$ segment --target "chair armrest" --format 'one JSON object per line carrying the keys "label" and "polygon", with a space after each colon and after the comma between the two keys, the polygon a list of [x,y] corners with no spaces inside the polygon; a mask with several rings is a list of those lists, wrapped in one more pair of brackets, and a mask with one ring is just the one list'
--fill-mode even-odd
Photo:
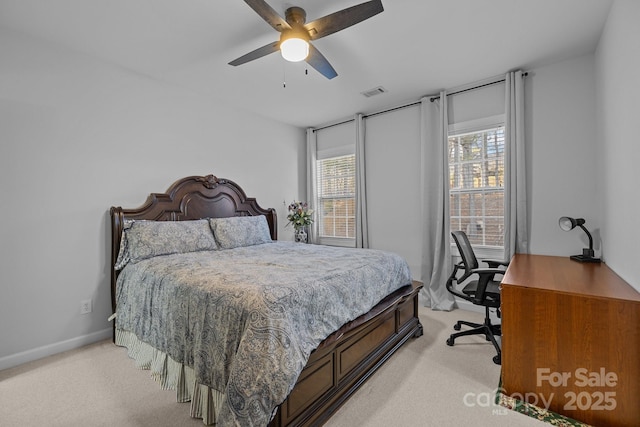
{"label": "chair armrest", "polygon": [[498,260],[488,259],[484,259],[481,261],[487,263],[490,268],[496,268],[499,266],[507,266],[509,265],[509,261]]}
{"label": "chair armrest", "polygon": [[504,269],[498,268],[480,268],[472,270],[472,273],[475,273],[481,275],[492,275],[499,274],[504,275],[506,271]]}
{"label": "chair armrest", "polygon": [[475,304],[482,305],[486,298],[486,290],[489,282],[494,281],[496,274],[504,275],[506,270],[497,268],[480,268],[472,270],[479,277],[477,286],[475,294],[473,297],[473,301]]}
{"label": "chair armrest", "polygon": [[456,277],[458,271],[461,267],[462,263],[457,263],[459,264],[454,265],[454,268],[446,283],[446,287],[449,292],[463,299],[470,301],[473,301],[469,296],[457,290],[454,285],[454,282],[458,283],[458,279]]}

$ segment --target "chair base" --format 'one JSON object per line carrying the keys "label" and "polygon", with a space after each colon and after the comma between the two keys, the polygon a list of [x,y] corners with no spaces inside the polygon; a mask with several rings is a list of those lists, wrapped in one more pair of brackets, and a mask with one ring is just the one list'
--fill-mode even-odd
{"label": "chair base", "polygon": [[463,324],[464,325],[474,328],[456,333],[450,335],[446,342],[448,346],[453,346],[456,338],[463,336],[474,335],[485,335],[485,339],[491,342],[497,351],[497,355],[493,357],[493,363],[500,365],[501,363],[501,349],[494,336],[501,336],[501,325],[493,325],[490,320],[488,307],[487,307],[485,320],[483,324],[474,323],[462,320],[458,321],[454,326],[455,330],[460,331]]}

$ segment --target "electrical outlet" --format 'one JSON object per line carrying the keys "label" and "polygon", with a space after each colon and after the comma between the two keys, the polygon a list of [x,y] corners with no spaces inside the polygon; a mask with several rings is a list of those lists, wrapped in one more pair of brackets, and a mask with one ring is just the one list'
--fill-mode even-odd
{"label": "electrical outlet", "polygon": [[92,309],[92,303],[91,299],[87,299],[80,302],[80,314],[86,314],[91,313]]}

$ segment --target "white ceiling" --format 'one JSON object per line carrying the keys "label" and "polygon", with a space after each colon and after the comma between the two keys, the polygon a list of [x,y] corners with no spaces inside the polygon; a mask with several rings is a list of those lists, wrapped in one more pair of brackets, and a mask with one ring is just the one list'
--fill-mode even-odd
{"label": "white ceiling", "polygon": [[[383,0],[385,11],[355,26],[313,42],[339,73],[337,77],[329,81],[311,68],[305,76],[305,63],[287,63],[277,53],[237,67],[229,66],[228,62],[254,49],[278,39],[278,34],[241,0],[0,0],[0,25],[62,45],[161,81],[186,87],[222,102],[300,127],[320,125],[351,116],[357,112],[368,113],[417,99],[421,96],[492,77],[517,68],[526,69],[594,51],[611,5],[611,0]],[[308,22],[365,0],[266,0],[282,17],[286,8],[295,5],[306,9]],[[389,92],[367,99],[361,92],[383,85]]]}

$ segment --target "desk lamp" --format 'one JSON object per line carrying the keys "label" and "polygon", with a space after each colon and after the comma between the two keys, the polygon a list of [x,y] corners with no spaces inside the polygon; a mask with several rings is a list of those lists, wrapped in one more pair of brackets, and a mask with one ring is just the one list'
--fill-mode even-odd
{"label": "desk lamp", "polygon": [[585,221],[583,218],[579,218],[575,219],[570,217],[561,217],[559,220],[559,224],[560,228],[564,231],[569,231],[578,226],[583,229],[587,236],[589,240],[589,248],[584,248],[582,255],[574,255],[570,256],[570,259],[580,262],[592,262],[597,263],[601,262],[601,258],[594,258],[593,241],[592,237],[588,230],[584,227]]}

